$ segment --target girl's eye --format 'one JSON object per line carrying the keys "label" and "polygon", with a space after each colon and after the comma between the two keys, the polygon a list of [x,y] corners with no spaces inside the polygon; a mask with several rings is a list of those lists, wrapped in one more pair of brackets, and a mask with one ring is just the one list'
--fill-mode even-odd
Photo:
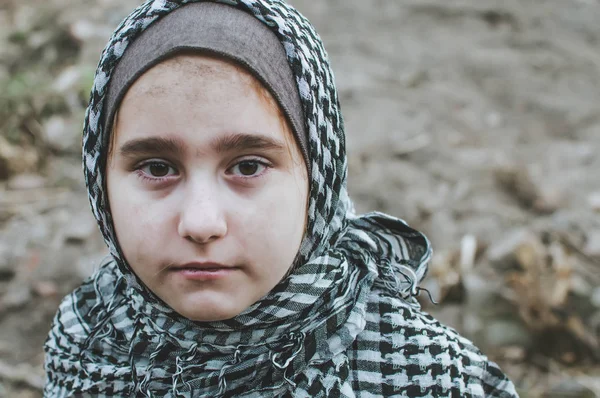
{"label": "girl's eye", "polygon": [[176,174],[176,170],[172,167],[165,163],[156,161],[157,162],[150,162],[145,164],[141,166],[139,170],[143,172],[144,174],[153,178],[161,178],[166,177],[170,175]]}
{"label": "girl's eye", "polygon": [[231,168],[231,173],[234,174],[245,177],[250,177],[260,175],[268,166],[261,162],[254,160],[245,160],[238,163]]}

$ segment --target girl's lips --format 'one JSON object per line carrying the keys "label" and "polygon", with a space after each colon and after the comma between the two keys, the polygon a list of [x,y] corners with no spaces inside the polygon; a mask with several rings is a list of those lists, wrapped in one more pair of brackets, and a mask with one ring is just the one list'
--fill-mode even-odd
{"label": "girl's lips", "polygon": [[171,271],[187,279],[199,281],[205,281],[214,280],[226,277],[238,269],[237,267],[227,266],[216,263],[191,263],[171,268]]}
{"label": "girl's lips", "polygon": [[171,267],[176,270],[184,269],[203,270],[216,270],[221,269],[236,268],[234,267],[215,262],[191,262]]}

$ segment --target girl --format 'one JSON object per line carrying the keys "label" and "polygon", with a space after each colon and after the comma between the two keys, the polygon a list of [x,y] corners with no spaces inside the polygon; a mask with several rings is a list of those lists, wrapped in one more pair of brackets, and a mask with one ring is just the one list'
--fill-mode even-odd
{"label": "girl", "polygon": [[263,397],[517,396],[511,382],[473,344],[420,311],[416,298],[432,252],[426,238],[398,219],[379,213],[355,216],[347,192],[344,130],[334,81],[323,45],[309,22],[282,0],[173,1],[150,0],[133,12],[115,32],[101,57],[86,117],[83,146],[85,176],[93,212],[111,252],[111,260],[62,302],[46,344],[46,396]]}

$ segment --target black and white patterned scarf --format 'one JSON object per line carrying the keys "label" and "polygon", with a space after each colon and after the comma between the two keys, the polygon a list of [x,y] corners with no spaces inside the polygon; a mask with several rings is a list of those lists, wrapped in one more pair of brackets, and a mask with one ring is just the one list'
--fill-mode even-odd
{"label": "black and white patterned scarf", "polygon": [[127,47],[148,26],[170,12],[193,1],[149,0],[131,13],[117,29],[102,54],[85,119],[83,146],[84,171],[91,205],[113,258],[62,302],[45,346],[47,379],[45,390],[46,397],[85,396],[110,397],[142,396],[147,397],[379,397],[399,396],[516,397],[514,388],[494,363],[488,361],[470,342],[420,311],[415,296],[419,293],[418,283],[425,275],[431,251],[427,238],[398,219],[379,213],[355,216],[346,188],[347,169],[344,132],[334,80],[324,48],[312,25],[288,4],[278,0],[217,0],[250,13],[268,26],[282,42],[298,86],[308,132],[311,169],[307,233],[300,250],[297,267],[264,298],[231,320],[201,323],[182,318],[148,291],[129,268],[117,243],[108,206],[105,179],[108,133],[103,131],[102,114],[109,78]]}

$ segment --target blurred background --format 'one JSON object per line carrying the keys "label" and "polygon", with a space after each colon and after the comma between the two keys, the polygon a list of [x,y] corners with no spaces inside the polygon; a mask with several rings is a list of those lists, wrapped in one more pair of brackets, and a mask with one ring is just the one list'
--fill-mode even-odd
{"label": "blurred background", "polygon": [[[600,128],[600,1],[588,0],[290,0],[318,29],[328,50],[336,77],[346,124],[350,167],[350,190],[359,211],[380,210],[400,217],[430,237],[435,253],[425,285],[439,305],[422,296],[424,308],[474,341],[511,376],[523,397],[600,397]],[[80,146],[83,117],[100,52],[117,24],[139,2],[130,0],[0,0],[0,397],[40,397],[43,380],[43,342],[60,299],[89,275],[107,253],[88,205],[80,162]]]}

